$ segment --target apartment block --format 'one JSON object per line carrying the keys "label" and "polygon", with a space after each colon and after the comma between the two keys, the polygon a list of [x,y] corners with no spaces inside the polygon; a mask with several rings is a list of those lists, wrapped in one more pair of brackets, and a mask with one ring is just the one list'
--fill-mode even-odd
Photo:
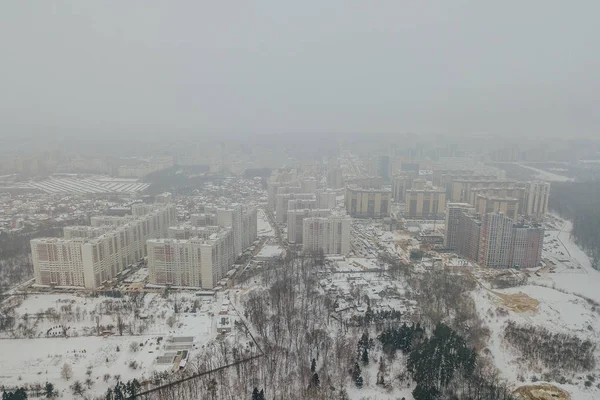
{"label": "apartment block", "polygon": [[347,187],[345,197],[345,207],[351,217],[360,218],[382,218],[390,216],[391,198],[391,191],[387,190],[370,189],[366,189],[355,187]]}
{"label": "apartment block", "polygon": [[511,217],[499,212],[491,212],[480,216],[473,207],[467,204],[450,203],[447,208],[445,246],[449,249],[455,250],[459,254],[486,267],[503,268],[517,267],[526,268],[533,268],[538,266],[541,260],[544,233],[544,229],[537,225],[528,225],[522,220],[517,222]]}
{"label": "apartment block", "polygon": [[485,215],[491,213],[501,213],[515,221],[518,219],[519,211],[518,204],[519,206],[519,199],[511,197],[501,197],[490,194],[479,194],[476,196],[475,207],[479,215]]}
{"label": "apartment block", "polygon": [[444,247],[453,250],[457,249],[460,236],[459,235],[459,225],[461,216],[465,213],[472,211],[474,212],[474,208],[472,205],[465,203],[448,203],[446,207],[446,218],[445,222],[446,230],[444,240]]}
{"label": "apartment block", "polygon": [[186,240],[192,238],[201,238],[205,239],[209,238],[213,234],[219,232],[222,228],[218,226],[195,226],[186,224],[184,225],[172,226],[168,228],[167,238],[171,239]]}
{"label": "apartment block", "polygon": [[337,205],[337,192],[330,190],[321,190],[317,191],[316,202],[316,208],[321,209],[334,209]]}
{"label": "apartment block", "polygon": [[550,193],[550,182],[542,182],[536,181],[534,182],[528,182],[526,186],[525,197],[525,208],[523,213],[527,216],[530,216],[540,220],[547,212],[549,195]]}
{"label": "apartment block", "polygon": [[43,285],[68,286],[77,286],[94,289],[113,279],[129,265],[146,256],[147,252],[146,242],[149,238],[166,237],[168,226],[176,221],[176,211],[173,206],[153,207],[149,214],[136,217],[92,217],[92,223],[98,224],[90,227],[65,227],[66,239],[49,238],[31,239],[32,257],[36,283]]}
{"label": "apartment block", "polygon": [[454,202],[469,202],[469,198],[471,189],[478,188],[512,188],[516,186],[516,181],[500,179],[489,180],[485,179],[484,180],[478,179],[453,179],[450,186],[450,197],[449,201]]}
{"label": "apartment block", "polygon": [[288,202],[291,200],[315,200],[315,195],[311,193],[278,193],[276,197],[276,215],[275,213],[276,222],[281,223],[287,222],[287,213],[289,205]]}
{"label": "apartment block", "polygon": [[514,252],[514,233],[513,229],[514,221],[512,218],[500,213],[490,213],[483,216],[482,220],[480,238],[478,262],[483,266],[488,267],[507,268],[511,266],[511,263]]}
{"label": "apartment block", "polygon": [[217,213],[207,212],[203,212],[205,213],[193,214],[190,215],[190,225],[200,227],[203,226],[213,226],[218,225],[217,217]]}
{"label": "apartment block", "polygon": [[422,186],[417,183],[416,179],[413,188],[405,191],[405,217],[410,218],[435,218],[443,216],[445,212],[446,202],[446,193],[444,189],[439,188]]}
{"label": "apartment block", "polygon": [[292,209],[288,210],[288,215],[287,219],[288,223],[288,227],[287,231],[289,243],[299,244],[303,244],[303,223],[304,219],[312,217],[325,217],[332,213],[330,209],[310,209],[306,208],[304,209]]}
{"label": "apartment block", "polygon": [[233,232],[231,228],[224,228],[217,233],[213,233],[208,239],[198,238],[192,238],[187,240],[167,239],[152,239],[147,242],[148,250],[149,283],[157,285],[168,285],[209,289],[213,289],[232,267],[234,262],[233,243]]}
{"label": "apartment block", "polygon": [[323,251],[324,254],[347,254],[350,250],[350,232],[351,218],[346,215],[333,214],[326,217],[310,217],[303,219],[303,251],[307,254],[318,251]]}
{"label": "apartment block", "polygon": [[244,250],[243,245],[243,210],[241,204],[233,204],[226,208],[221,208],[217,209],[217,222],[219,226],[231,228],[233,236],[233,246],[235,257],[236,258],[240,256]]}
{"label": "apartment block", "polygon": [[392,197],[395,202],[405,202],[405,194],[406,190],[411,188],[411,178],[407,175],[397,175],[392,178]]}

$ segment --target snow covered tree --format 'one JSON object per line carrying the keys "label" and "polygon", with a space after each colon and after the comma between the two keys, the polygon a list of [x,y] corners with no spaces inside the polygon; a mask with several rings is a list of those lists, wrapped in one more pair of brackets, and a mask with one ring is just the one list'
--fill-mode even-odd
{"label": "snow covered tree", "polygon": [[56,396],[57,394],[52,383],[48,382],[46,382],[44,389],[44,396],[47,398],[52,398]]}
{"label": "snow covered tree", "polygon": [[316,372],[316,360],[314,357],[311,362],[311,372],[314,373]]}
{"label": "snow covered tree", "polygon": [[24,388],[19,388],[14,392],[3,392],[2,396],[2,400],[25,400],[28,398],[27,393]]}

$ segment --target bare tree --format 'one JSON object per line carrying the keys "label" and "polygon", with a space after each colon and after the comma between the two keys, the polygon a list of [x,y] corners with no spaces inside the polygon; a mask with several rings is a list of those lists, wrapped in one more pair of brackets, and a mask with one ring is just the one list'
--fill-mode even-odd
{"label": "bare tree", "polygon": [[122,336],[125,325],[125,324],[120,313],[118,313],[117,316],[117,328],[119,332],[119,335]]}
{"label": "bare tree", "polygon": [[71,379],[73,375],[72,369],[70,365],[66,363],[62,365],[61,372],[61,377],[67,381]]}

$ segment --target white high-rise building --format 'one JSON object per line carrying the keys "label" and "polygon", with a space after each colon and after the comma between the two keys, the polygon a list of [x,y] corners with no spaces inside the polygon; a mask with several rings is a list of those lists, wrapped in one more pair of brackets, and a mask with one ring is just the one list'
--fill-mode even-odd
{"label": "white high-rise building", "polygon": [[256,240],[258,236],[257,221],[257,209],[254,207],[244,207],[243,212],[242,218],[243,222],[242,227],[242,246],[243,250],[248,248]]}
{"label": "white high-rise building", "polygon": [[232,228],[233,233],[233,246],[235,258],[239,257],[242,253],[243,249],[242,231],[243,227],[243,223],[242,218],[243,214],[241,205],[237,204],[233,204],[227,208],[221,208],[217,209],[217,222],[219,226]]}
{"label": "white high-rise building", "polygon": [[[78,286],[94,289],[113,279],[128,266],[147,255],[146,241],[152,238],[165,237],[169,225],[176,221],[176,211],[174,206],[169,205],[161,208],[154,207],[149,214],[136,217],[93,217],[91,221],[97,224],[91,227],[65,227],[66,238],[40,238],[31,240],[32,258],[36,283],[43,285],[68,286]],[[107,221],[108,225],[102,223]]]}
{"label": "white high-rise building", "polygon": [[317,203],[316,208],[321,209],[332,209],[336,207],[337,203],[337,192],[330,190],[321,190],[317,192]]}
{"label": "white high-rise building", "polygon": [[149,283],[157,285],[170,285],[186,287],[196,287],[206,289],[213,289],[232,267],[234,262],[233,245],[233,232],[231,228],[222,228],[219,232],[211,235],[208,239],[194,238],[186,240],[168,239],[155,239],[147,241],[148,249]]}
{"label": "white high-rise building", "polygon": [[310,253],[322,250],[324,254],[347,254],[350,250],[350,232],[351,218],[346,215],[333,214],[326,217],[308,217],[303,220],[303,252]]}
{"label": "white high-rise building", "polygon": [[330,209],[310,209],[306,208],[304,209],[292,209],[288,210],[288,225],[287,234],[289,243],[299,244],[303,244],[303,222],[305,218],[314,217],[325,217],[332,213]]}
{"label": "white high-rise building", "polygon": [[[311,193],[288,193],[284,194],[278,194],[276,197],[276,222],[281,223],[287,222],[287,212],[289,208],[289,204],[290,200],[306,200],[315,201],[315,195]],[[307,207],[302,206],[298,207],[305,208]]]}

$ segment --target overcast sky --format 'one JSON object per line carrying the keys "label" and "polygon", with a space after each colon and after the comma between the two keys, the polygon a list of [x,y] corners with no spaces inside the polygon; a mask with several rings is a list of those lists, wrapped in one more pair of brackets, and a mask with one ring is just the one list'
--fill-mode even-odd
{"label": "overcast sky", "polygon": [[105,134],[111,138],[126,135],[197,135],[207,137],[219,135],[354,133],[412,133],[600,136],[600,2],[596,1],[376,1],[127,1],[41,1],[3,0],[0,15],[0,136],[43,135],[48,136]]}

